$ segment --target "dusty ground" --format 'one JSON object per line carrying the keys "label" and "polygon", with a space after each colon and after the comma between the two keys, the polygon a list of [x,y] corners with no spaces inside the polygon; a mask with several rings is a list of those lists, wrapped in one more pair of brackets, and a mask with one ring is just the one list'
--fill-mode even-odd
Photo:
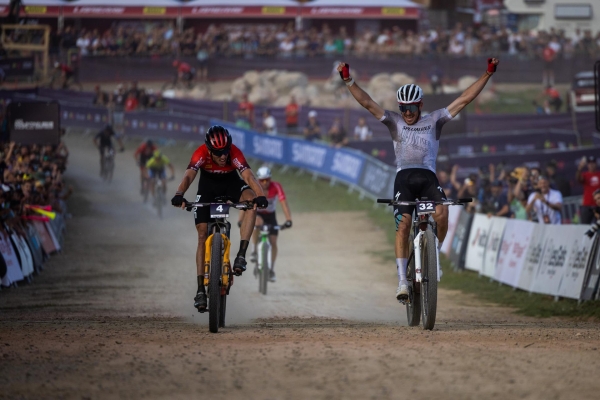
{"label": "dusty ground", "polygon": [[380,264],[368,251],[386,248],[384,234],[359,213],[295,214],[294,228],[281,234],[281,256],[277,266],[279,282],[270,285],[267,297],[258,294],[256,281],[250,273],[236,280],[228,304],[228,326],[218,334],[208,334],[207,315],[196,314],[192,306],[195,284],[194,260],[195,232],[190,214],[170,208],[161,222],[151,208],[141,204],[136,171],[131,155],[134,143],[128,143],[128,153],[118,155],[115,181],[109,185],[99,181],[97,156],[89,137],[69,136],[71,158],[68,174],[77,191],[72,199],[67,242],[63,254],[53,257],[42,275],[30,286],[0,292],[0,398],[19,399],[138,399],[237,398],[252,399],[443,398],[462,399],[515,398],[538,399],[596,399],[600,386],[597,376],[600,365],[600,324],[557,320],[541,320],[516,316],[509,310],[479,303],[468,296],[442,290],[436,328],[431,333],[406,326],[405,311],[394,300],[395,272],[392,266]]}

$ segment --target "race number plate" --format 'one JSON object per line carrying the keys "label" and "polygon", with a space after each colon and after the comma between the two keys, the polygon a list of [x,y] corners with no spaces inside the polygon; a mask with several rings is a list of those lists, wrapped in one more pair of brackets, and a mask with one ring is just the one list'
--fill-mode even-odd
{"label": "race number plate", "polygon": [[417,215],[419,215],[430,214],[435,213],[435,202],[433,201],[419,201],[416,203],[416,207]]}
{"label": "race number plate", "polygon": [[211,204],[210,207],[210,217],[213,218],[225,218],[229,217],[229,205],[225,204]]}

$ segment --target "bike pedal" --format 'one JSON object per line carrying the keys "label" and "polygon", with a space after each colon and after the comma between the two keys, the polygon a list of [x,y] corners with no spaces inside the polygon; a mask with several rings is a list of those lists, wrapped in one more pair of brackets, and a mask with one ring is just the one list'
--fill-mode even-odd
{"label": "bike pedal", "polygon": [[204,313],[209,311],[209,309],[207,308],[201,309],[197,308],[197,311],[200,313]]}

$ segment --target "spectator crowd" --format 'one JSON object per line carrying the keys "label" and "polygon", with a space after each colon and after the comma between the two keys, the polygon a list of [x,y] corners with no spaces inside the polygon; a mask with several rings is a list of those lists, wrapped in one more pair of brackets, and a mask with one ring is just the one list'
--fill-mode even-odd
{"label": "spectator crowd", "polygon": [[[522,166],[509,170],[490,164],[485,172],[481,167],[477,173],[471,173],[462,179],[458,179],[460,167],[456,164],[450,169],[438,169],[437,174],[441,186],[449,198],[461,198],[472,197],[474,201],[466,205],[466,211],[483,213],[492,216],[506,217],[549,224],[578,223],[587,224],[600,220],[600,173],[594,155],[582,158],[574,177],[567,177],[560,173],[555,162],[551,161],[542,168],[530,168]],[[571,196],[571,181],[583,186],[583,200],[578,213],[570,221],[563,213],[564,198]]]}
{"label": "spectator crowd", "polygon": [[350,34],[344,25],[335,31],[325,23],[319,28],[313,27],[305,31],[296,31],[293,24],[261,24],[211,25],[202,33],[191,27],[179,32],[172,23],[163,23],[148,29],[144,22],[123,24],[117,24],[105,31],[83,28],[76,30],[68,25],[63,31],[52,32],[51,52],[55,54],[77,48],[82,56],[125,56],[146,55],[195,56],[201,64],[211,57],[218,56],[251,58],[257,56],[281,58],[352,55],[362,57],[379,57],[400,56],[415,57],[437,55],[453,57],[472,57],[484,54],[512,55],[530,59],[538,58],[547,62],[559,58],[569,59],[577,56],[592,59],[600,55],[600,32],[593,32],[588,29],[578,29],[572,34],[566,34],[563,30],[552,28],[548,31],[514,30],[483,25],[466,27],[459,23],[452,29],[431,29],[418,32],[396,26],[378,31],[367,29]]}

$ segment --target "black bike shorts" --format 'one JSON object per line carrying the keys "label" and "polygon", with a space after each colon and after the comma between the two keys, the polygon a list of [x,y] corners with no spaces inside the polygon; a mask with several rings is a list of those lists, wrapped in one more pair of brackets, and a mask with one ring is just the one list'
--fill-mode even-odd
{"label": "black bike shorts", "polygon": [[[411,168],[398,171],[395,179],[394,188],[394,201],[413,201],[425,197],[429,200],[440,201],[446,200],[446,196],[435,174],[430,170],[418,168]],[[394,206],[394,213],[397,229],[404,213],[412,216],[415,206]]]}
{"label": "black bike shorts", "polygon": [[277,226],[278,225],[275,212],[257,212],[257,217],[261,218],[263,222],[263,224],[271,226],[271,229],[269,229],[269,234],[277,236],[279,231],[278,229],[274,229],[273,226]]}
{"label": "black bike shorts", "polygon": [[[217,197],[226,196],[230,198],[232,202],[238,202],[243,191],[251,189],[240,177],[236,171],[228,173],[220,174],[201,172],[197,194],[195,202],[214,202]],[[205,207],[194,208],[193,212],[194,214],[195,224],[212,222],[215,220],[210,218],[210,207]]]}

